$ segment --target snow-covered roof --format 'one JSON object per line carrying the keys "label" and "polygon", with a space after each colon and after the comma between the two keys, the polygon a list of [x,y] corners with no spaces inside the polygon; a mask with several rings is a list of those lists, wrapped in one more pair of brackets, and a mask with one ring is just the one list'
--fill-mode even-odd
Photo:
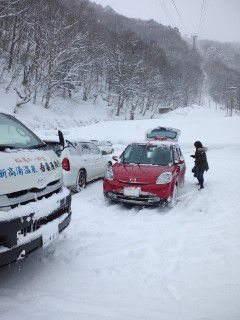
{"label": "snow-covered roof", "polygon": [[153,140],[149,139],[148,141],[139,142],[135,142],[131,144],[147,145],[164,146],[169,146],[178,145],[178,143],[176,141],[172,140],[165,139],[159,140]]}

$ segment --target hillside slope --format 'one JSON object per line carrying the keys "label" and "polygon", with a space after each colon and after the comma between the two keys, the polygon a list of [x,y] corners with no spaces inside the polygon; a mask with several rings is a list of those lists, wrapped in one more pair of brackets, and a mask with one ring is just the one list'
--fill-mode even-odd
{"label": "hillside slope", "polygon": [[209,94],[215,102],[224,105],[231,115],[233,110],[240,110],[240,43],[222,43],[214,41],[207,40],[203,40],[198,43],[203,56],[203,68],[207,76],[208,90]]}
{"label": "hillside slope", "polygon": [[196,101],[202,87],[203,75],[200,56],[195,50],[189,49],[186,43],[181,37],[178,30],[161,25],[153,21],[148,22],[124,17],[86,1],[70,0],[35,1],[31,0],[11,2],[4,12],[0,17],[0,57],[1,61],[0,70],[0,81],[5,84],[6,91],[15,90],[19,98],[18,103],[15,108],[16,113],[26,103],[40,104],[47,109],[52,108],[52,102],[55,97],[61,97],[67,101],[73,98],[83,101],[95,102],[99,99],[104,100],[116,116],[121,117],[131,112],[133,118],[137,116],[145,116],[148,111],[154,114],[164,107],[176,108],[190,105]]}

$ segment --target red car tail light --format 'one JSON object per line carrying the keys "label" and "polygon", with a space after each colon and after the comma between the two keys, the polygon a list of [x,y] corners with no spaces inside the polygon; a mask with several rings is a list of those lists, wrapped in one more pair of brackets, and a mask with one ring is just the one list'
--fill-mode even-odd
{"label": "red car tail light", "polygon": [[64,158],[62,162],[62,166],[63,170],[68,171],[70,171],[70,162],[68,158]]}

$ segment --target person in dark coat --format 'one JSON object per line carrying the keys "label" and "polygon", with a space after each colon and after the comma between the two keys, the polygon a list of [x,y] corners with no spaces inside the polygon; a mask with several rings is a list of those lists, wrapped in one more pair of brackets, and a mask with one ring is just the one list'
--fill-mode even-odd
{"label": "person in dark coat", "polygon": [[200,141],[196,141],[194,144],[196,150],[194,155],[191,155],[191,157],[195,159],[195,165],[193,169],[194,175],[198,180],[198,183],[200,187],[199,191],[200,190],[204,188],[204,172],[209,170],[209,168],[206,154],[207,148],[203,147],[202,143]]}

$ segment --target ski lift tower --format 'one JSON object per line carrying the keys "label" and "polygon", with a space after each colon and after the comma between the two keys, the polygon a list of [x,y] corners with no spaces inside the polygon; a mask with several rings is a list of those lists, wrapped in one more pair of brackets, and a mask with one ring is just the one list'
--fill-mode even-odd
{"label": "ski lift tower", "polygon": [[193,34],[192,38],[193,40],[193,50],[197,50],[197,43],[198,35],[197,34]]}

